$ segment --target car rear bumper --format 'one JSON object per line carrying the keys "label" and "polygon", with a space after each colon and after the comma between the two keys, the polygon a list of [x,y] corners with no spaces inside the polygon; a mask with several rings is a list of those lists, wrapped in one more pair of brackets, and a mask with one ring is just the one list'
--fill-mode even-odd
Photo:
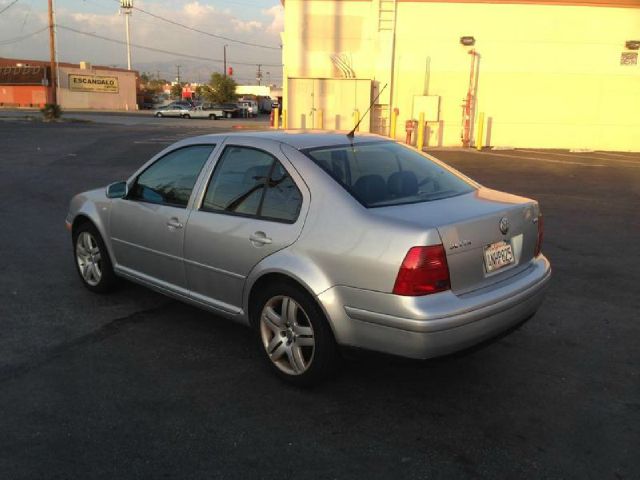
{"label": "car rear bumper", "polygon": [[466,348],[495,336],[527,319],[537,310],[543,299],[546,287],[551,276],[550,264],[544,256],[540,255],[523,271],[496,284],[462,295],[456,295],[450,291],[419,297],[408,297],[341,286],[334,287],[322,293],[318,297],[330,321],[339,344],[378,351],[406,357],[423,359],[442,355]]}

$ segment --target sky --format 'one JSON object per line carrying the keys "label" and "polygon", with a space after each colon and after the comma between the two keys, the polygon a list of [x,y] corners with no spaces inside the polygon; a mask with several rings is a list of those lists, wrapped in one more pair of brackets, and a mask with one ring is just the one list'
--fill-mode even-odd
{"label": "sky", "polygon": [[[262,64],[263,85],[268,81],[280,85],[282,77],[280,43],[280,33],[283,29],[283,9],[279,0],[134,0],[134,6],[185,25],[217,35],[273,48],[262,48],[211,37],[170,24],[134,9],[131,19],[131,43],[182,54],[162,53],[132,47],[132,68],[171,80],[176,80],[177,65],[181,65],[180,72],[182,81],[206,81],[212,72],[222,72],[223,45],[227,45],[227,65],[233,67],[236,80],[242,84],[256,84],[257,64]],[[125,19],[119,12],[119,0],[56,0],[56,21],[58,26],[58,61],[71,62],[88,61],[93,64],[126,67],[126,46],[66,30],[62,26],[123,41],[125,37]],[[0,57],[45,60],[49,59],[46,0],[19,0],[0,14]],[[14,1],[0,0],[0,12]],[[185,54],[218,61],[185,58]]]}

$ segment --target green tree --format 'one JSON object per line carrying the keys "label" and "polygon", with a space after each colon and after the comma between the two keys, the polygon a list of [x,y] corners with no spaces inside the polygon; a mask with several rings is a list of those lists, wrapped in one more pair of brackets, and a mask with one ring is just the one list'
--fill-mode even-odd
{"label": "green tree", "polygon": [[235,92],[237,84],[234,79],[229,76],[225,76],[217,72],[212,74],[210,82],[206,89],[203,89],[203,95],[208,102],[215,103],[222,103],[233,102],[238,98]]}
{"label": "green tree", "polygon": [[180,99],[182,96],[182,90],[183,86],[181,83],[177,83],[173,85],[172,86],[170,91],[171,97]]}

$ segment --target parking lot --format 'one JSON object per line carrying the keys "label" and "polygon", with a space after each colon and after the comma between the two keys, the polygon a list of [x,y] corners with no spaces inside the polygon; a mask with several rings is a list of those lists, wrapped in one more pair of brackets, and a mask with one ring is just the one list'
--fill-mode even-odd
{"label": "parking lot", "polygon": [[70,197],[76,193],[122,179],[161,148],[185,136],[231,128],[232,122],[168,120],[123,124],[117,121],[44,124],[14,119],[0,121],[0,269],[0,478],[186,478],[403,478],[523,478],[640,479],[640,312],[640,154],[603,152],[438,150],[430,152],[486,186],[539,199],[545,215],[545,251],[555,270],[547,298],[537,315],[510,335],[460,354],[423,363],[367,354],[348,359],[337,378],[311,391],[285,386],[264,367],[247,329],[130,283],[111,296],[96,296],[83,287],[74,269],[70,238],[63,225]]}

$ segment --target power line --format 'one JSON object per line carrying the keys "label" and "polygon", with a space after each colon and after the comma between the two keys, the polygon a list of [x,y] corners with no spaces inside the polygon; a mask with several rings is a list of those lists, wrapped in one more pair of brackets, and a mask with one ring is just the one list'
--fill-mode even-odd
{"label": "power line", "polygon": [[10,39],[0,40],[0,45],[5,45],[13,43],[16,43],[27,39],[47,30],[49,27],[47,26],[40,29],[29,34],[24,35],[19,37],[15,37]]}
{"label": "power line", "polygon": [[[277,47],[248,42],[227,37],[214,34],[192,27],[186,25],[153,13],[135,6],[132,8],[152,17],[183,28],[191,31],[206,35],[211,37],[244,45],[249,46],[268,49],[275,50],[281,50],[281,48]],[[113,1],[119,2],[119,0],[115,0]]]}
{"label": "power line", "polygon": [[[218,63],[222,64],[224,60],[190,55],[181,52],[177,52],[131,43],[130,45],[133,47],[156,52],[177,56],[183,58],[187,58]],[[79,34],[88,36],[106,41],[123,45],[127,42],[89,32],[87,32],[59,24],[56,24],[58,28]],[[238,62],[232,62],[236,65],[241,65],[256,66],[258,63]],[[277,67],[281,67],[283,64],[272,64],[268,65],[262,64],[264,66]]]}
{"label": "power line", "polygon": [[20,0],[14,0],[14,1],[1,10],[0,9],[0,14],[4,13],[7,10],[19,1]]}

